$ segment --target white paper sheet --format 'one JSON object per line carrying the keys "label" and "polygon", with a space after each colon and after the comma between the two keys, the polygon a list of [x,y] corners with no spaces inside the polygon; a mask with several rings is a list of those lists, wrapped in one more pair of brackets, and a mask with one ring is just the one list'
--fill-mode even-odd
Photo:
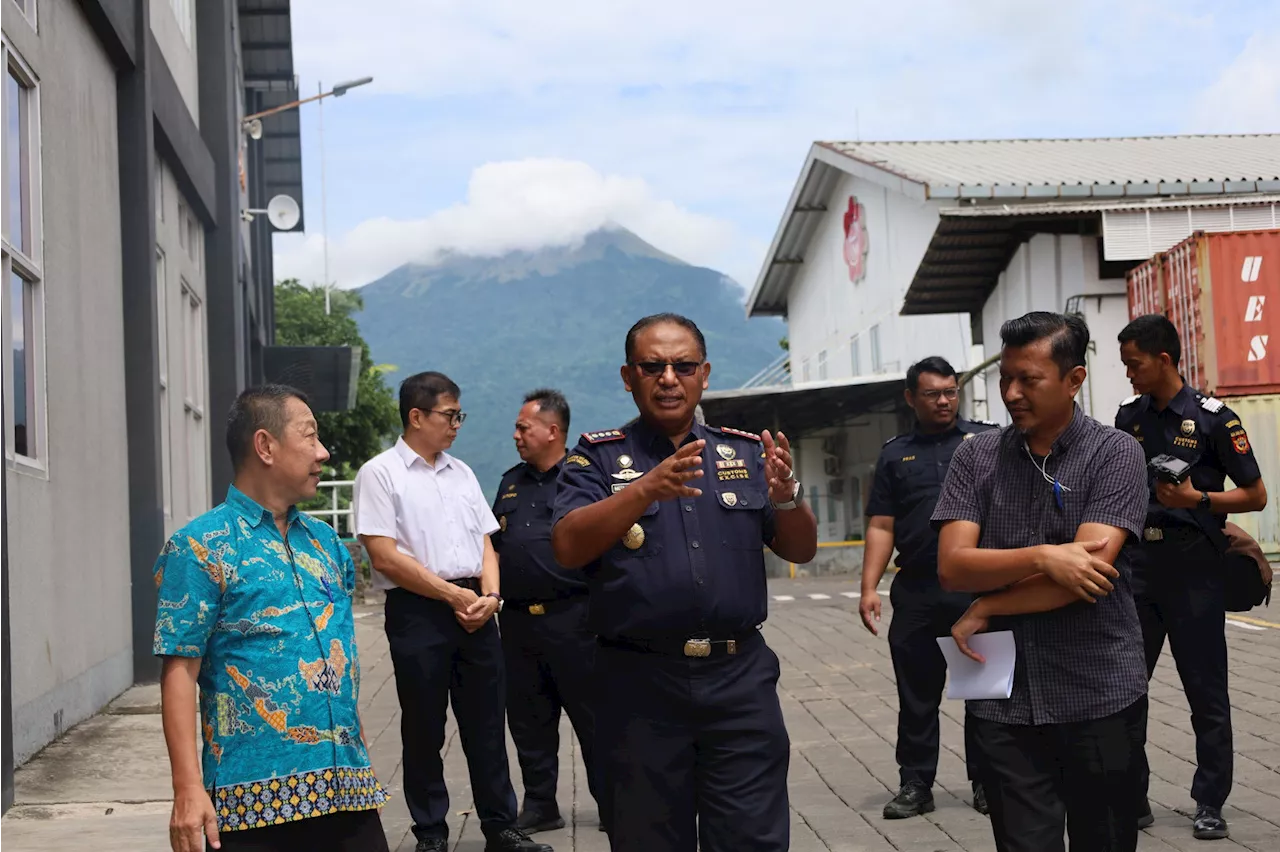
{"label": "white paper sheet", "polygon": [[1014,637],[1012,631],[998,631],[976,634],[969,639],[969,646],[986,660],[981,664],[963,654],[951,636],[936,639],[946,660],[948,672],[947,699],[1007,699],[1011,695],[1016,655]]}

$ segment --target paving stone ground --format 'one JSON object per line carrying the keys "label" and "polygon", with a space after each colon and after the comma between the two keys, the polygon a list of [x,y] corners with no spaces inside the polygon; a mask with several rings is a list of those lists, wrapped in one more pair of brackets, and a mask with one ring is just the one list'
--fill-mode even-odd
{"label": "paving stone ground", "polygon": [[[891,616],[887,593],[880,639],[864,631],[857,614],[856,581],[847,577],[771,581],[770,616],[764,632],[782,660],[782,701],[792,743],[791,786],[793,852],[993,852],[989,821],[972,810],[962,757],[962,704],[945,701],[936,812],[906,821],[883,821],[879,811],[898,783],[894,752],[896,694],[885,635]],[[14,850],[166,850],[170,791],[155,687],[131,690],[105,713],[74,729],[17,772],[17,804],[2,821],[3,843]],[[1217,850],[1280,851],[1280,613],[1263,608],[1228,626],[1236,754],[1234,789],[1226,811],[1233,838],[1206,847]],[[1139,849],[1145,852],[1207,848],[1191,838],[1189,786],[1194,768],[1194,742],[1178,676],[1166,651],[1151,688],[1150,755],[1155,826],[1143,833]],[[362,700],[376,770],[394,796],[381,815],[393,851],[410,852],[413,842],[401,787],[400,718],[380,607],[361,606],[357,626],[364,674]],[[537,836],[561,852],[603,852],[608,848],[567,721],[562,724],[559,800],[568,827]],[[456,852],[481,852],[484,842],[472,814],[465,760],[451,719],[444,760],[452,801],[450,820]],[[519,793],[514,751],[510,757]]]}

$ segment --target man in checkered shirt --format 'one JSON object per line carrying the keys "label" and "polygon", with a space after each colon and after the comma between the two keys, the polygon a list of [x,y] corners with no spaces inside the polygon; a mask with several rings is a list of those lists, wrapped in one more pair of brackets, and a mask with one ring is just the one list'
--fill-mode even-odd
{"label": "man in checkered shirt", "polygon": [[952,631],[960,650],[980,661],[967,642],[974,632],[1011,629],[1017,649],[1011,698],[968,702],[976,728],[996,845],[1001,852],[1052,852],[1064,849],[1064,830],[1069,824],[1071,848],[1131,852],[1137,844],[1133,748],[1126,731],[1129,718],[1145,711],[1147,686],[1141,632],[1130,585],[1127,543],[1141,534],[1146,508],[1145,462],[1139,444],[1130,436],[1085,416],[1074,402],[1086,376],[1087,327],[1081,318],[1035,311],[1002,326],[1001,393],[1014,425],[975,436],[957,448],[932,519],[940,530],[938,571],[943,588],[981,594]]}

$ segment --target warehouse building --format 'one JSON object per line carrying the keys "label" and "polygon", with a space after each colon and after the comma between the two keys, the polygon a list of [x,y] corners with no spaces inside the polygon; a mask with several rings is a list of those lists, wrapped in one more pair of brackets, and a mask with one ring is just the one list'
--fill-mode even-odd
{"label": "warehouse building", "polygon": [[919,358],[942,354],[960,371],[975,371],[962,396],[966,415],[1007,424],[994,364],[1002,321],[1032,310],[1077,311],[1087,319],[1095,342],[1081,403],[1089,413],[1109,423],[1121,399],[1131,393],[1112,341],[1128,319],[1125,272],[1196,232],[1276,228],[1280,214],[1280,135],[936,142],[819,142],[811,147],[747,304],[748,316],[785,316],[789,331],[789,372],[775,371],[748,387],[706,394],[703,405],[708,420],[748,429],[780,428],[798,438],[798,471],[818,515],[822,549],[812,571],[855,568],[873,470],[882,443],[912,425],[901,399],[905,369]]}
{"label": "warehouse building", "polygon": [[160,667],[150,651],[156,603],[151,568],[165,536],[221,498],[232,477],[223,446],[222,419],[238,392],[264,377],[273,331],[271,226],[262,215],[248,223],[242,214],[283,193],[302,203],[297,111],[267,118],[259,140],[243,132],[241,117],[295,99],[289,0],[4,0],[3,33],[5,140],[2,307],[4,432],[3,618],[4,808],[12,801],[12,768],[137,681],[155,680]]}

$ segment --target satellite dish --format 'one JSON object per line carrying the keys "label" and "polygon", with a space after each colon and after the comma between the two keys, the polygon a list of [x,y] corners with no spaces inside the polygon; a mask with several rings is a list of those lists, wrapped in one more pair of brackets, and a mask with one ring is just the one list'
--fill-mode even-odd
{"label": "satellite dish", "polygon": [[253,119],[248,122],[246,128],[249,136],[254,140],[260,140],[263,135],[263,125],[260,119]]}
{"label": "satellite dish", "polygon": [[282,194],[273,197],[269,202],[267,208],[268,219],[276,229],[284,231],[292,230],[298,223],[300,219],[300,208],[296,201],[290,196]]}

